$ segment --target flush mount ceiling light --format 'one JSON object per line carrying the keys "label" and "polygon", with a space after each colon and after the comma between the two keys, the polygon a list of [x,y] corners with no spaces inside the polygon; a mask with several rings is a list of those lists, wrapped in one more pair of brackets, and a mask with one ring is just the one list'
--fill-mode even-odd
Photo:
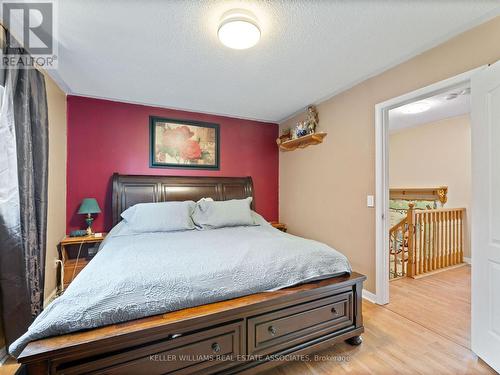
{"label": "flush mount ceiling light", "polygon": [[245,49],[250,48],[256,45],[260,39],[261,33],[255,17],[249,12],[244,10],[239,9],[237,10],[232,10],[227,12],[222,16],[218,31],[218,37],[222,44],[233,49]]}
{"label": "flush mount ceiling light", "polygon": [[419,113],[424,112],[430,109],[433,106],[427,101],[421,101],[417,102],[411,103],[401,107],[400,109],[401,113],[408,114],[415,114]]}

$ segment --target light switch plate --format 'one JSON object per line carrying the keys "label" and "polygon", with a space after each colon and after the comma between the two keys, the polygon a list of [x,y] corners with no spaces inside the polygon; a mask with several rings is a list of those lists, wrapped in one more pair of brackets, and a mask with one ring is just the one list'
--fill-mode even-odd
{"label": "light switch plate", "polygon": [[367,195],[367,207],[374,207],[374,196],[372,195]]}

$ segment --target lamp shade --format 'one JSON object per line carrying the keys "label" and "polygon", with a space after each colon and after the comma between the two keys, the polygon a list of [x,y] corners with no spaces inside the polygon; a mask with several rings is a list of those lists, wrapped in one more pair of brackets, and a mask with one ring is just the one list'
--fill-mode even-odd
{"label": "lamp shade", "polygon": [[78,211],[78,214],[87,214],[100,213],[101,211],[97,202],[95,198],[84,198],[82,202]]}

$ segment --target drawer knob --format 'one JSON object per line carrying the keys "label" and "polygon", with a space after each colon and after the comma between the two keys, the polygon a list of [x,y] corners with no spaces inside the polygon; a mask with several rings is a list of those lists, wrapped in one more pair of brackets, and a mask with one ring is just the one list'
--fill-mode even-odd
{"label": "drawer knob", "polygon": [[336,311],[335,307],[332,307],[331,310],[332,313],[336,315],[338,314],[337,309]]}
{"label": "drawer knob", "polygon": [[213,343],[211,347],[214,353],[216,353],[220,352],[221,348],[219,344],[216,342],[214,343]]}
{"label": "drawer knob", "polygon": [[270,333],[273,337],[277,332],[277,331],[275,327],[271,325],[271,326],[268,327],[269,334]]}

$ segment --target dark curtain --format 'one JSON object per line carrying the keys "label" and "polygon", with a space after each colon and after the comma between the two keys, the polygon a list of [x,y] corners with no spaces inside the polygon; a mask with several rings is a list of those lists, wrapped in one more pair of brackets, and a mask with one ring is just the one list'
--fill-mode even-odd
{"label": "dark curtain", "polygon": [[[3,71],[4,91],[0,111],[0,287],[2,310],[2,318],[7,344],[11,343],[25,332],[33,320],[42,310],[43,300],[47,215],[48,161],[48,125],[45,83],[43,75],[35,69],[18,69],[8,68]],[[19,48],[19,53],[25,52]]]}

